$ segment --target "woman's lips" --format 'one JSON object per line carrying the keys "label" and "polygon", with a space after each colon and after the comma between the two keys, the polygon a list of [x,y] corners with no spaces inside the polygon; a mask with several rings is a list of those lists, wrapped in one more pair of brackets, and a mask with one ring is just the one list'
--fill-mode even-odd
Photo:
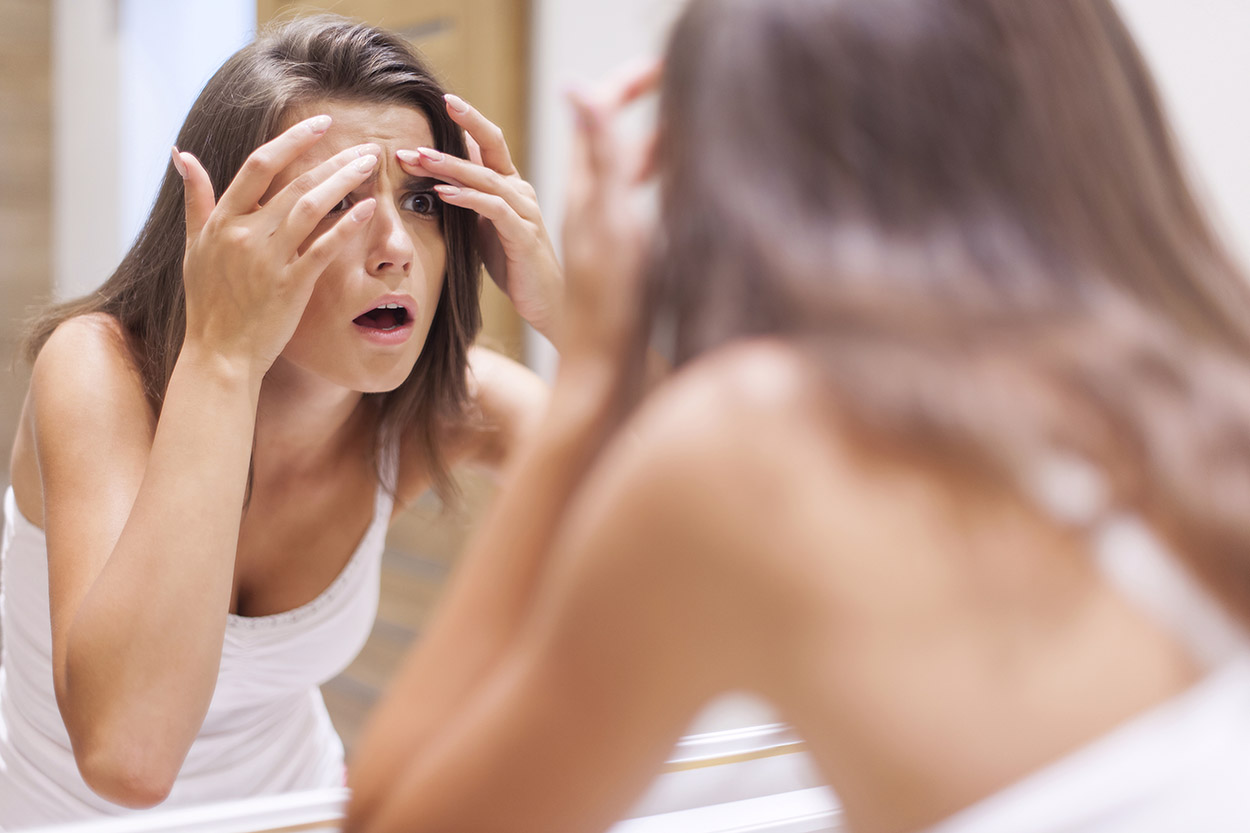
{"label": "woman's lips", "polygon": [[376,300],[374,305],[353,319],[353,324],[359,333],[372,342],[380,344],[395,344],[405,342],[413,331],[415,303],[409,298],[401,296],[385,296]]}
{"label": "woman's lips", "polygon": [[353,322],[356,332],[370,342],[382,345],[390,345],[401,344],[407,341],[414,331],[413,323],[409,321],[404,324],[387,329],[380,329],[376,327],[366,326]]}

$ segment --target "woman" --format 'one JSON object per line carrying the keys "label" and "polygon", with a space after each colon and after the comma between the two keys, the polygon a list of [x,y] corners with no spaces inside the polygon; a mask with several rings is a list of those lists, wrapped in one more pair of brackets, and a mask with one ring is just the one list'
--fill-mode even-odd
{"label": "woman", "polygon": [[[633,214],[632,162],[613,120],[647,85],[641,76],[577,104],[581,124],[566,237],[568,333],[545,422],[516,465],[433,625],[378,710],[350,768],[350,830],[603,830],[644,788],[697,708],[716,693],[737,688],[767,696],[804,738],[857,833],[1008,831],[1230,831],[1250,828],[1250,663],[1244,627],[1250,620],[1250,297],[1187,189],[1151,81],[1110,1],[695,0],[675,26],[663,68],[657,160],[663,237],[648,235]],[[630,412],[634,372],[651,327],[674,334],[675,375]],[[507,568],[507,599],[486,578]]]}
{"label": "woman", "polygon": [[168,806],[343,784],[342,749],[316,687],[351,662],[373,626],[383,537],[392,517],[432,485],[446,492],[450,465],[500,466],[540,411],[546,391],[531,373],[498,355],[470,347],[479,327],[478,238],[489,267],[532,325],[557,338],[561,277],[530,188],[518,176],[499,130],[465,102],[444,92],[409,46],[395,35],[336,17],[314,17],[279,26],[233,56],[209,82],[188,115],[151,217],[115,274],[95,294],[48,311],[36,324],[30,344],[34,374],[12,456],[12,489],[6,497],[3,683],[0,687],[0,827],[11,829],[168,802]]}

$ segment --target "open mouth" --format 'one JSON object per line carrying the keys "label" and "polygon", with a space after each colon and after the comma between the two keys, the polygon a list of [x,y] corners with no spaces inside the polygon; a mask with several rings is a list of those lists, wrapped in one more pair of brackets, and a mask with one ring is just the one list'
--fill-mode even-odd
{"label": "open mouth", "polygon": [[356,325],[370,329],[385,331],[397,329],[404,326],[409,320],[409,312],[404,306],[394,303],[380,305],[372,310],[368,311],[353,320]]}

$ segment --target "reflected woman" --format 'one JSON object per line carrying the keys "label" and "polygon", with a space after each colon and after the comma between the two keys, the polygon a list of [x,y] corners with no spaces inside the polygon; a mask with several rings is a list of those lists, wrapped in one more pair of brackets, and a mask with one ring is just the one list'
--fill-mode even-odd
{"label": "reflected woman", "polygon": [[[856,833],[1250,830],[1250,652],[1250,292],[1213,235],[1184,180],[1150,77],[1110,0],[694,0],[675,27],[663,69],[657,158],[663,235],[650,235],[634,214],[633,155],[617,130],[616,111],[648,86],[641,76],[577,101],[580,125],[565,239],[568,331],[548,412],[534,443],[526,447],[429,630],[373,718],[351,767],[350,830],[592,831],[607,828],[644,789],[697,709],[718,692],[740,688],[767,696],[803,736]],[[676,374],[631,409],[642,351],[655,324],[675,335]]]}
{"label": "reflected woman", "polygon": [[12,487],[5,499],[3,628],[6,648],[0,675],[0,828],[13,829],[165,803],[169,806],[343,784],[343,752],[317,688],[353,660],[374,623],[384,534],[394,514],[431,486],[447,491],[449,466],[499,466],[541,412],[547,390],[530,372],[494,353],[470,347],[479,329],[479,251],[524,318],[556,338],[563,283],[531,188],[517,174],[500,131],[473,108],[443,91],[405,41],[389,33],[335,17],[313,17],[279,26],[233,56],[210,81],[190,111],[150,218],[115,274],[88,297],[51,309],[37,321],[29,344],[34,373],[12,455]]}

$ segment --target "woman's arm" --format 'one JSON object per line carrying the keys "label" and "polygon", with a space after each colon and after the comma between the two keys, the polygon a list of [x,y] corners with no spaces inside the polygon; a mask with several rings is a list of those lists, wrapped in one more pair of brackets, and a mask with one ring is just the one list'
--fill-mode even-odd
{"label": "woman's arm", "polygon": [[207,173],[190,154],[174,154],[174,165],[186,174],[187,251],[184,265],[187,311],[186,336],[156,420],[151,415],[117,324],[70,320],[52,336],[35,365],[32,398],[48,547],[54,678],[58,702],[84,781],[103,797],[130,806],[154,805],[168,793],[203,719],[214,691],[228,609],[261,378],[293,333],[316,278],[373,207],[364,203],[299,253],[321,217],[369,174],[355,147],[336,156],[258,206],[274,176],[319,140],[329,122],[313,120],[297,125],[255,152],[216,204]]}
{"label": "woman's arm", "polygon": [[[619,352],[624,348],[637,307],[637,284],[645,242],[631,229],[608,221],[602,209],[617,206],[616,196],[632,184],[606,171],[617,162],[607,148],[591,147],[611,141],[606,122],[612,112],[651,88],[654,72],[619,85],[588,128],[579,150],[583,186],[574,192],[565,240],[595,237],[598,243],[568,248],[565,261],[570,274],[562,358],[546,415],[531,444],[517,452],[502,489],[444,595],[431,628],[405,664],[366,729],[348,777],[354,792],[352,814],[358,823],[375,811],[409,756],[428,745],[503,659],[529,610],[557,528],[570,498],[620,418]],[[611,245],[619,256],[600,259]]]}
{"label": "woman's arm", "polygon": [[524,616],[542,570],[553,521],[599,449],[614,420],[608,392],[612,379],[592,366],[580,371],[564,366],[551,395],[550,412],[531,442],[518,449],[502,489],[444,592],[430,628],[400,669],[366,727],[349,770],[349,785],[353,791],[353,814],[368,815],[393,786],[392,780],[411,755],[431,741],[502,656]]}
{"label": "woman's arm", "polygon": [[146,806],[162,801],[199,726],[215,684],[252,436],[255,402],[246,380],[223,364],[189,354],[181,359],[170,381],[160,423],[154,424],[140,381],[125,355],[122,337],[113,322],[70,320],[49,339],[35,365],[31,387],[47,537],[55,688],[83,780],[105,799],[130,806]]}
{"label": "woman's arm", "polygon": [[389,716],[386,734],[360,750],[360,764],[392,758],[389,787],[371,816],[354,804],[347,829],[381,833],[405,830],[542,831],[588,831],[608,828],[644,789],[701,703],[722,690],[769,686],[786,618],[787,595],[773,560],[759,556],[768,530],[750,532],[760,507],[745,505],[759,496],[741,483],[743,449],[753,449],[757,419],[749,432],[734,429],[732,416],[709,429],[706,417],[714,398],[681,382],[682,395],[661,391],[603,453],[565,512],[546,572],[509,648],[473,690],[445,711],[439,729],[423,746],[410,746],[403,734],[405,722],[428,708],[398,683],[392,693],[408,695],[405,712]]}

